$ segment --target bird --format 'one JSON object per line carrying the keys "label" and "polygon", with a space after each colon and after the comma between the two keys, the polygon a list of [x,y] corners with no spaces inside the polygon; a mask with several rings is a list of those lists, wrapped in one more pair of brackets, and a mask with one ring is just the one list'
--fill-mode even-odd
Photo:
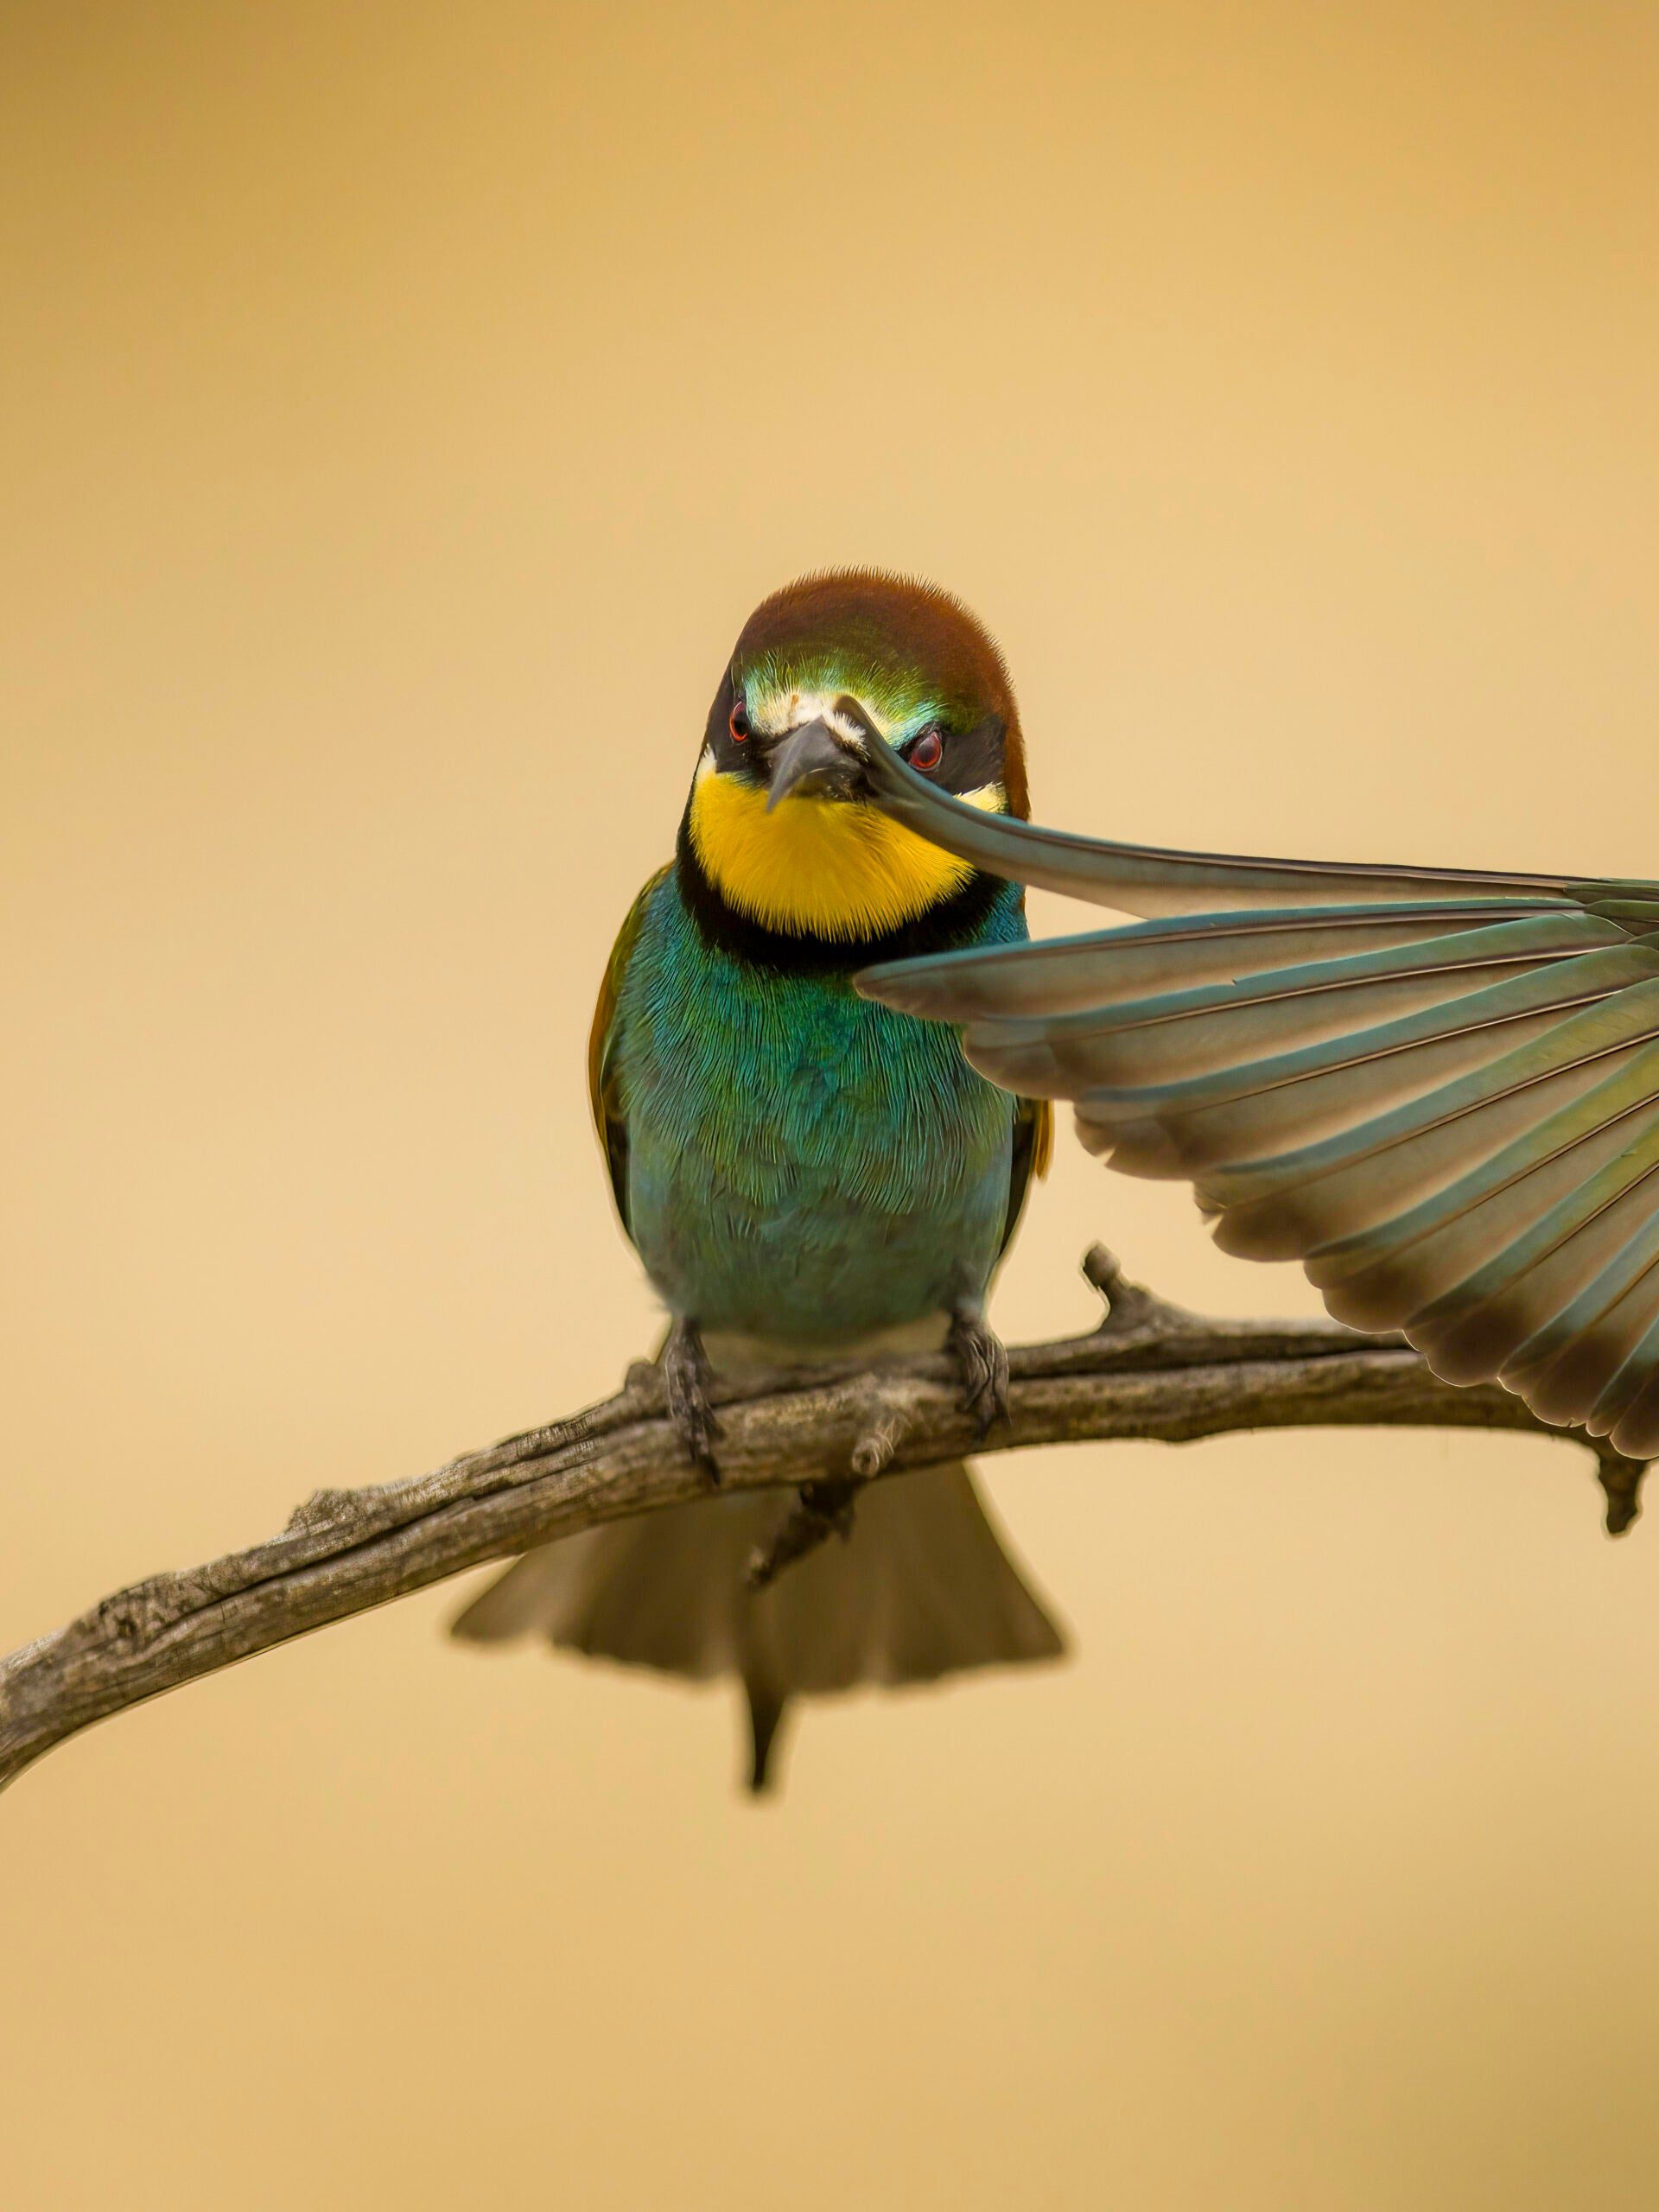
{"label": "bird", "polygon": [[775,1778],[779,1726],[797,1697],[1060,1656],[1064,1635],[1001,1541],[963,1463],[891,1476],[864,1489],[846,1542],[822,1545],[761,1591],[748,1586],[745,1565],[774,1541],[790,1509],[787,1491],[718,1492],[720,1433],[710,1382],[782,1363],[868,1361],[948,1348],[980,1433],[1006,1412],[1007,1358],[986,1318],[987,1290],[1052,1150],[1052,1107],[1014,1096],[967,1066],[950,1031],[861,998],[851,978],[874,962],[1025,939],[1024,890],[955,859],[868,804],[868,754],[889,750],[972,810],[1023,816],[1029,804],[1020,721],[1001,654],[974,614],[938,587],[874,569],[817,572],[772,594],[743,625],[709,709],[671,860],[646,882],[621,926],[599,995],[588,1055],[589,1100],[619,1219],[669,1318],[659,1362],[674,1428],[709,1492],[689,1504],[579,1533],[518,1560],[453,1624],[463,1639],[491,1643],[537,1635],[556,1646],[695,1679],[736,1675],[749,1709],[747,1786],[758,1794]]}
{"label": "bird", "polygon": [[969,866],[1147,918],[1101,931],[875,965],[857,984],[875,1002],[956,1026],[971,1065],[1023,1094],[1072,1102],[1084,1146],[1130,1175],[1188,1180],[1222,1249],[1249,1259],[1299,1261],[1335,1319],[1365,1332],[1400,1332],[1448,1383],[1501,1382],[1548,1424],[1580,1427],[1634,1460],[1659,1457],[1659,882],[1431,867],[1249,859],[1102,841],[976,813],[885,753],[872,753],[867,773],[876,804]]}

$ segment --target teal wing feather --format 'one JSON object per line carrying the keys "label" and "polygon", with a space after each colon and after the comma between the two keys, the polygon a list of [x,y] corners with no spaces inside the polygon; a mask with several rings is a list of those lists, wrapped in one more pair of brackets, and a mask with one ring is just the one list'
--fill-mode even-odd
{"label": "teal wing feather", "polygon": [[631,1234],[627,1194],[628,1130],[619,1078],[621,1043],[620,1009],[621,981],[637,940],[649,899],[671,871],[671,863],[656,872],[643,887],[625,919],[607,963],[590,1030],[588,1061],[589,1099],[594,1127],[606,1161],[615,1204],[625,1230]]}
{"label": "teal wing feather", "polygon": [[[1075,1102],[1084,1145],[1128,1173],[1190,1179],[1224,1249],[1251,1257],[1300,1259],[1336,1317],[1365,1329],[1400,1328],[1447,1380],[1500,1379],[1548,1421],[1581,1423],[1634,1458],[1659,1456],[1659,885],[1464,872],[1223,860],[1106,845],[1093,889],[1099,899],[1174,917],[1084,937],[889,965],[860,983],[890,1006],[963,1024],[971,1063],[1011,1090]],[[956,850],[957,826],[936,793],[911,776],[926,796],[904,817]],[[995,849],[1003,871],[1020,877],[1048,832]],[[1090,841],[1069,838],[1063,855],[1074,892],[1088,881]],[[985,817],[976,814],[960,838],[986,866]],[[1230,889],[1245,893],[1229,911],[1210,911]]]}

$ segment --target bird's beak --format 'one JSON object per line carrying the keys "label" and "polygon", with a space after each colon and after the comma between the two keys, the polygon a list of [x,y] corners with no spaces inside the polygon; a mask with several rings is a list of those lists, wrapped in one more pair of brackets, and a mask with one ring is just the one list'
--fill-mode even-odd
{"label": "bird's beak", "polygon": [[771,811],[783,798],[793,795],[815,795],[843,799],[851,798],[863,785],[863,760],[855,741],[842,737],[821,718],[786,733],[771,749],[767,757],[769,793],[766,810]]}

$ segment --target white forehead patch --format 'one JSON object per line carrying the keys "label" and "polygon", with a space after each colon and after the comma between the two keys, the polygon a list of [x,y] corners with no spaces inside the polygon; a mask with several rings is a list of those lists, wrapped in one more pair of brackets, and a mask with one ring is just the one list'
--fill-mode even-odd
{"label": "white forehead patch", "polygon": [[[843,694],[837,692],[769,689],[755,693],[747,703],[752,726],[763,736],[775,737],[820,719],[855,750],[862,751],[862,733],[852,719],[837,712],[836,701]],[[893,725],[874,709],[867,706],[864,710],[883,737],[890,741]]]}

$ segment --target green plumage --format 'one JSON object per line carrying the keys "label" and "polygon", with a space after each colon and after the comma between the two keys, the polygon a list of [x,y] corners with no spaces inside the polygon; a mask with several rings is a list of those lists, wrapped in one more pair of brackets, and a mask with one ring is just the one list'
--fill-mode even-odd
{"label": "green plumage", "polygon": [[1013,695],[995,646],[965,609],[931,587],[861,569],[810,577],[763,602],[739,637],[708,714],[675,858],[636,899],[611,956],[589,1040],[589,1093],[622,1223],[674,1321],[659,1356],[666,1412],[712,1494],[696,1503],[592,1529],[521,1559],[466,1611],[456,1633],[487,1643],[535,1633],[558,1647],[693,1679],[737,1675],[750,1709],[750,1787],[766,1787],[780,1720],[791,1699],[1054,1659],[1061,1634],[1000,1542],[965,1465],[954,1462],[899,1475],[861,1494],[849,1541],[825,1544],[757,1591],[748,1564],[772,1555],[795,1509],[788,1491],[733,1485],[719,1495],[721,1421],[709,1389],[753,1360],[810,1363],[928,1342],[949,1344],[966,1414],[982,1430],[1005,1408],[1007,1364],[982,1313],[986,1288],[1052,1136],[1047,1103],[1012,1096],[965,1063],[956,1032],[863,1000],[851,977],[868,961],[908,952],[995,950],[1026,942],[1022,892],[901,835],[868,806],[868,755],[896,748],[980,807],[1026,810],[1023,748]]}
{"label": "green plumage", "polygon": [[[843,969],[763,965],[708,939],[671,869],[649,885],[621,937],[601,1047],[600,1090],[613,1184],[625,1225],[664,1302],[708,1332],[736,1332],[819,1351],[981,1299],[1010,1231],[1029,1171],[1032,1112],[966,1065],[951,1032],[860,999]],[[1011,944],[1027,937],[1018,891],[1007,887],[975,923],[964,945]]]}

